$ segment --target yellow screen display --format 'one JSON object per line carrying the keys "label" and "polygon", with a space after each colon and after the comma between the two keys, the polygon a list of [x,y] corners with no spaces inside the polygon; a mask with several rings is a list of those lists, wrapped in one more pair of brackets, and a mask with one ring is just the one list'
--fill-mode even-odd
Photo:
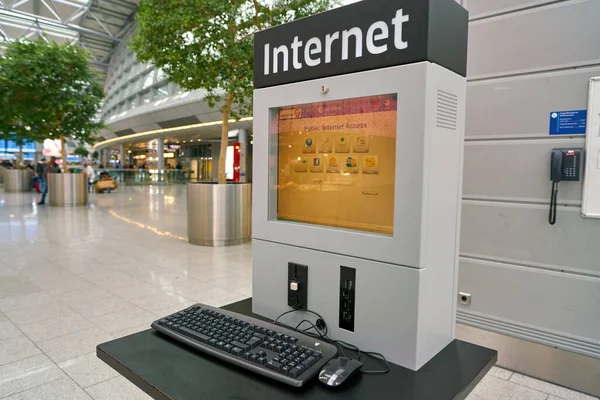
{"label": "yellow screen display", "polygon": [[277,219],[291,221],[393,235],[397,102],[396,94],[390,94],[282,107],[274,110],[271,126],[278,139],[277,210]]}

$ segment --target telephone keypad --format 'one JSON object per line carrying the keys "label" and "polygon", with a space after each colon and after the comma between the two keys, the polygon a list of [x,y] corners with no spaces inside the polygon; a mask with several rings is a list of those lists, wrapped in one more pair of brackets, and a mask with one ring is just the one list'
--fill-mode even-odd
{"label": "telephone keypad", "polygon": [[564,164],[562,170],[563,180],[568,181],[579,181],[579,172],[577,166],[579,162],[578,152],[574,155],[567,155],[564,159]]}

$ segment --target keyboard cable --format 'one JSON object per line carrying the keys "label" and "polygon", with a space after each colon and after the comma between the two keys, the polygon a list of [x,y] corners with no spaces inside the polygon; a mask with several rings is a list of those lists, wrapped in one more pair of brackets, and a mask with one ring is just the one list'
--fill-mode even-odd
{"label": "keyboard cable", "polygon": [[[360,373],[367,375],[374,375],[385,374],[390,371],[390,367],[386,358],[380,353],[369,351],[362,351],[356,346],[341,340],[336,340],[328,337],[328,329],[324,319],[319,313],[308,309],[302,309],[294,308],[279,315],[273,322],[273,324],[285,327],[294,331],[302,333],[312,337],[317,338],[335,345],[340,351],[343,357],[346,357],[344,349],[351,350],[358,353],[358,360],[361,361],[362,355],[366,355],[384,366],[383,370],[366,370],[360,369]],[[290,326],[278,321],[284,316],[297,311],[301,311],[310,313],[318,317],[316,324],[306,319],[301,320],[295,327]],[[307,328],[300,331],[300,326],[305,323],[311,325]],[[314,330],[314,332],[309,331]]]}

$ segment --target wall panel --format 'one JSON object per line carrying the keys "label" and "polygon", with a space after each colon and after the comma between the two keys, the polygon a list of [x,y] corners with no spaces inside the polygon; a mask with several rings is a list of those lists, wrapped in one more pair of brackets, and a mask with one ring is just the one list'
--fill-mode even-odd
{"label": "wall panel", "polygon": [[467,89],[466,135],[468,139],[478,139],[520,137],[549,137],[549,113],[555,111],[587,109],[588,80],[594,76],[600,76],[600,67],[594,67],[498,79],[470,82]]}
{"label": "wall panel", "polygon": [[470,79],[528,72],[534,70],[542,70],[587,65],[600,62],[600,0],[580,0],[564,2],[472,22],[469,26],[468,73]]}
{"label": "wall panel", "polygon": [[[512,328],[517,336],[533,336],[542,341],[564,342],[564,347],[577,347],[585,353],[592,353],[600,351],[600,314],[597,309],[600,302],[600,279],[555,272],[542,271],[499,263],[462,259],[459,275],[459,290],[472,294],[472,302],[468,311],[477,315],[486,314],[493,314],[496,321],[500,324],[505,323]],[[581,303],[577,300],[582,297],[588,298],[589,302]],[[547,336],[536,328],[541,326],[548,332]],[[459,306],[460,311],[467,310],[465,306]]]}
{"label": "wall panel", "polygon": [[505,13],[550,3],[556,0],[463,0],[462,6],[468,9],[470,19],[478,19],[483,17],[496,15],[500,13]]}
{"label": "wall panel", "polygon": [[[571,147],[584,147],[584,138],[554,138],[547,140],[475,141],[465,143],[464,165],[463,198],[468,199],[501,200],[513,202],[518,201],[529,203],[549,203],[551,184],[549,177],[550,165],[550,153],[552,148]],[[581,205],[582,182],[562,182],[559,186],[558,200],[560,204]]]}
{"label": "wall panel", "polygon": [[[563,182],[559,184],[557,222],[553,226],[548,223],[548,204],[551,186],[549,179],[550,152],[553,147],[584,146],[584,135],[549,136],[549,116],[552,111],[587,109],[588,80],[594,76],[600,76],[600,0],[463,0],[462,4],[470,11],[466,126],[459,290],[472,294],[471,306],[459,305],[457,317],[460,323],[548,346],[548,354],[554,354],[558,348],[600,359],[600,221],[581,217],[581,182]],[[525,347],[511,353],[511,361],[504,364],[520,372],[599,395],[597,379],[586,376],[583,380],[573,379],[577,374],[559,374],[557,370],[539,367],[540,363],[551,364],[554,359],[541,356],[538,362],[528,362],[541,354],[528,352]],[[560,371],[579,371],[585,365],[572,361]]]}
{"label": "wall panel", "polygon": [[[600,225],[597,220],[581,218],[579,207],[558,207],[556,226],[548,225],[548,207],[544,205],[535,205],[472,201],[464,200],[462,211],[461,242],[461,255],[479,258],[500,260],[511,263],[558,270],[565,270],[600,277]],[[591,300],[582,295],[576,299],[581,305],[588,304]],[[542,308],[539,312],[550,312]],[[600,286],[596,289],[600,292]]]}

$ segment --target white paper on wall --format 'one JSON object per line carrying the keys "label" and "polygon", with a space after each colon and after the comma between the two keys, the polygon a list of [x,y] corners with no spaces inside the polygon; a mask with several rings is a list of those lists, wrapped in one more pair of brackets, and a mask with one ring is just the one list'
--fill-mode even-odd
{"label": "white paper on wall", "polygon": [[582,212],[582,216],[590,218],[600,218],[600,77],[595,77],[590,79],[586,132],[586,144],[585,165],[583,185]]}

